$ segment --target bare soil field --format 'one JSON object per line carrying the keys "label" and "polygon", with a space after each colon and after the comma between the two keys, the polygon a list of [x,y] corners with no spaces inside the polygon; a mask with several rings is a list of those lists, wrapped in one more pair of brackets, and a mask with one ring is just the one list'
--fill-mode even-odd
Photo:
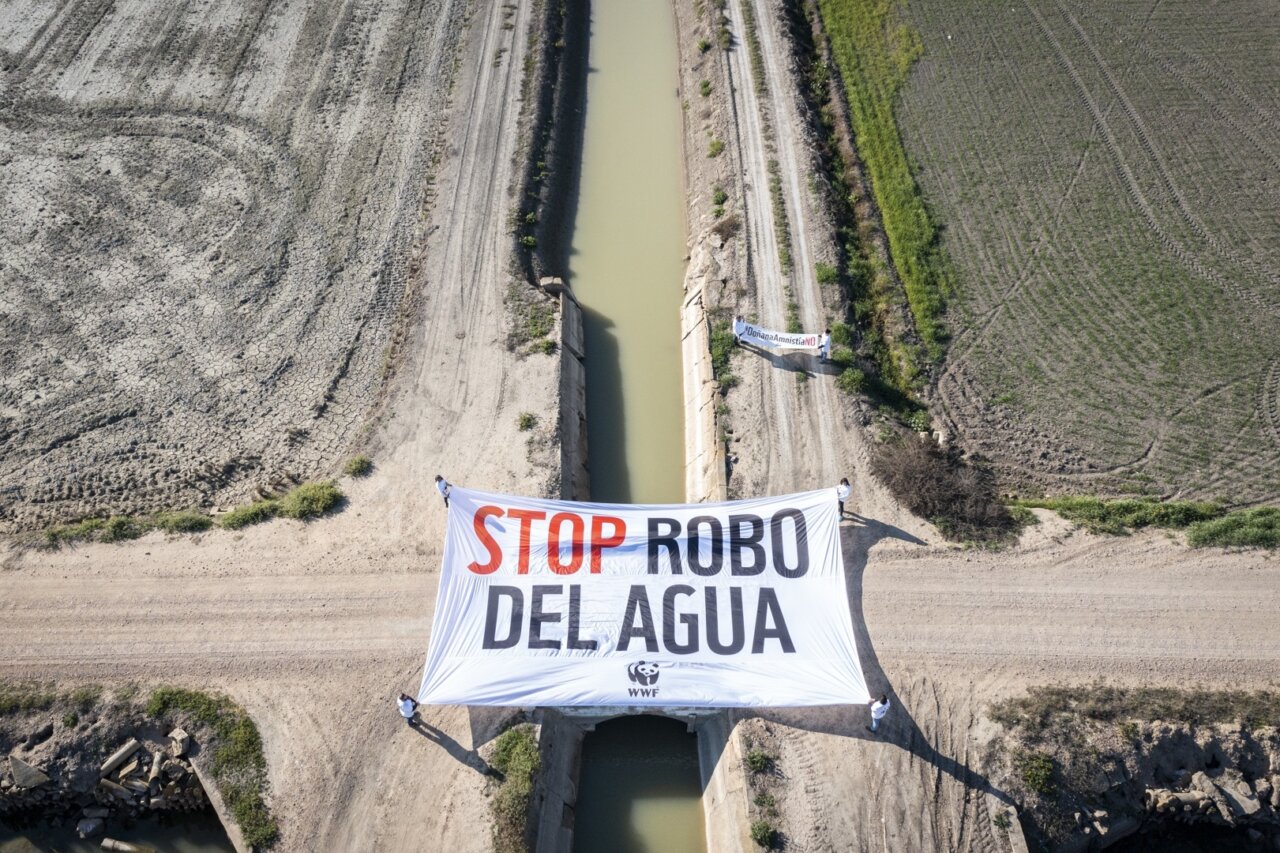
{"label": "bare soil field", "polygon": [[1142,492],[1253,503],[1280,498],[1280,102],[1280,26],[1267,3],[1251,2],[1224,8],[1189,2],[1095,4],[1064,0],[1021,0],[1012,4],[912,2],[906,15],[923,37],[924,52],[903,92],[899,119],[926,198],[945,227],[942,240],[958,271],[959,291],[950,312],[956,334],[934,390],[934,412],[966,448],[986,456],[1016,485],[1060,491]]}
{"label": "bare soil field", "polygon": [[454,1],[186,3],[19,0],[0,7],[0,464],[0,528],[27,527],[76,517],[233,503],[259,489],[322,475],[353,445],[395,357],[398,325],[415,259],[466,4]]}

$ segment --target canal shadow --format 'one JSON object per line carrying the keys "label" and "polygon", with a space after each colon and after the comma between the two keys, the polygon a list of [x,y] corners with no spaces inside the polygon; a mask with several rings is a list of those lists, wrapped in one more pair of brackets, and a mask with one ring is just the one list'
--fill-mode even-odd
{"label": "canal shadow", "polygon": [[[582,305],[586,358],[591,360],[592,369],[587,372],[586,402],[591,478],[593,486],[592,500],[600,502],[625,501],[630,493],[631,483],[626,457],[627,414],[624,403],[622,370],[619,345],[614,331],[615,323],[598,311]],[[605,484],[607,490],[595,488],[597,484]]]}
{"label": "canal shadow", "polygon": [[966,763],[939,751],[915,722],[907,705],[895,691],[893,683],[881,665],[867,629],[863,605],[863,580],[870,549],[881,540],[891,538],[922,545],[927,543],[895,526],[854,514],[846,513],[855,523],[840,526],[849,609],[862,668],[871,696],[887,695],[891,709],[875,733],[868,730],[870,719],[869,708],[857,705],[849,706],[784,709],[764,709],[754,716],[807,731],[886,743],[902,748],[968,787],[993,796],[1005,804],[1012,805],[1013,799]]}

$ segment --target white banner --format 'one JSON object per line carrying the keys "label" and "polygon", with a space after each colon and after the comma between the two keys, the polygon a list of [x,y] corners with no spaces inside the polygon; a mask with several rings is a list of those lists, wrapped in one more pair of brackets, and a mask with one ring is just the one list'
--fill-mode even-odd
{"label": "white banner", "polygon": [[865,703],[870,700],[857,656],[846,590],[834,489],[763,499],[696,505],[609,505],[520,498],[452,488],[443,565],[424,676],[418,698],[423,703],[510,706],[586,706],[773,707]]}
{"label": "white banner", "polygon": [[741,340],[760,347],[778,349],[817,349],[820,345],[820,334],[796,334],[780,332],[764,329],[746,322],[735,321],[734,335]]}

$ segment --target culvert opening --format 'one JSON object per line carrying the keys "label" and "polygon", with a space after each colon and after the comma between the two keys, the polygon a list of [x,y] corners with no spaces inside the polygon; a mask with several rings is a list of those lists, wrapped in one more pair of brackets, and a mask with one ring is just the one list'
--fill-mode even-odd
{"label": "culvert opening", "polygon": [[585,735],[582,745],[573,849],[579,853],[605,851],[682,853],[703,850],[705,837],[697,736],[689,732],[686,724],[674,719],[652,715],[623,716],[603,722]]}

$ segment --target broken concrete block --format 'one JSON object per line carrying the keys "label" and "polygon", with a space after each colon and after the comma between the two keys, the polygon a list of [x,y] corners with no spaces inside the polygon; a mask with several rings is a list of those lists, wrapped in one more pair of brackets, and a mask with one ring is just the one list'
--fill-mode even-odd
{"label": "broken concrete block", "polygon": [[127,802],[131,802],[133,798],[131,793],[126,789],[109,779],[102,778],[99,782],[99,787],[121,800]]}
{"label": "broken concrete block", "polygon": [[101,767],[101,775],[105,776],[110,773],[123,764],[128,757],[140,747],[140,743],[135,739],[131,738],[105,761]]}
{"label": "broken concrete block", "polygon": [[190,746],[191,739],[189,734],[179,726],[169,733],[169,737],[171,740],[170,749],[170,753],[176,758],[184,756],[187,752]]}
{"label": "broken concrete block", "polygon": [[162,752],[156,751],[153,755],[150,769],[148,775],[148,782],[155,782],[158,778],[160,774],[162,762]]}
{"label": "broken concrete block", "polygon": [[120,770],[118,776],[122,780],[137,771],[140,765],[139,760],[135,759],[124,765]]}
{"label": "broken concrete block", "polygon": [[49,782],[49,777],[44,773],[21,759],[11,755],[9,759],[10,767],[15,787],[27,789],[34,788]]}
{"label": "broken concrete block", "polygon": [[1234,815],[1238,817],[1250,816],[1260,811],[1261,805],[1248,783],[1242,779],[1222,779],[1217,786]]}

